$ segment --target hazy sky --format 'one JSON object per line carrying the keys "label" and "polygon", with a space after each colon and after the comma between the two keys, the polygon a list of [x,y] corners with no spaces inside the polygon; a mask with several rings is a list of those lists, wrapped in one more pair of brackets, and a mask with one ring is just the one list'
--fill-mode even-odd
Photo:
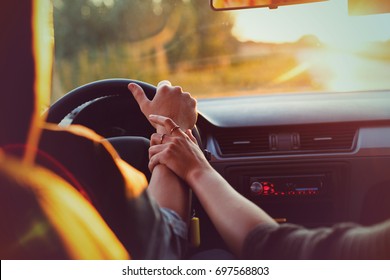
{"label": "hazy sky", "polygon": [[390,40],[390,14],[386,14],[363,16],[348,16],[348,9],[347,0],[329,0],[331,1],[280,7],[274,11],[266,8],[235,11],[236,21],[234,32],[235,36],[244,41],[248,40],[268,42],[290,42],[295,41],[306,34],[311,34],[315,35],[323,42],[339,47],[356,49],[364,46],[364,43],[372,41],[385,41]]}

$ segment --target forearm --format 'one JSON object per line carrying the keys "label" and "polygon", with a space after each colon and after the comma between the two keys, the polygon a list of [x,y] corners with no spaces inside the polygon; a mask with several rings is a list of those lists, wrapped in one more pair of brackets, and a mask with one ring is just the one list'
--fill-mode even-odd
{"label": "forearm", "polygon": [[190,212],[190,192],[181,179],[174,174],[173,172],[163,165],[159,165],[154,168],[149,185],[148,190],[149,194],[155,199],[159,206],[171,209],[178,213],[181,218],[188,224]]}
{"label": "forearm", "polygon": [[244,241],[248,234],[257,226],[261,224],[276,224],[274,220],[266,213],[261,209],[238,193],[211,167],[201,169],[192,173],[188,180],[189,185],[196,195],[209,216],[213,223],[232,251],[240,255]]}
{"label": "forearm", "polygon": [[[193,190],[215,226],[227,243],[236,254],[239,255],[245,239],[250,231],[260,224],[276,224],[273,219],[258,207],[235,191],[210,165],[206,160],[201,150],[187,134],[178,129],[172,134],[164,138],[165,143],[162,142],[163,137],[158,133],[152,136],[152,146],[149,150],[150,161],[148,166],[151,170],[161,164],[165,165],[186,181],[189,186]],[[177,126],[172,120],[163,116],[150,115],[149,119],[151,122],[162,127],[167,131],[170,131]]]}

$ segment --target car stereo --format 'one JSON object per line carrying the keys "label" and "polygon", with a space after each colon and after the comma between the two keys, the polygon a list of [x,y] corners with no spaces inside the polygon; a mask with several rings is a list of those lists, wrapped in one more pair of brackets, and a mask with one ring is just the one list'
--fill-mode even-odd
{"label": "car stereo", "polygon": [[273,197],[282,196],[291,197],[314,196],[321,196],[327,193],[326,179],[326,175],[322,174],[318,175],[311,175],[289,176],[273,176],[269,177],[265,176],[257,177],[249,177],[249,192],[252,196],[259,197]]}

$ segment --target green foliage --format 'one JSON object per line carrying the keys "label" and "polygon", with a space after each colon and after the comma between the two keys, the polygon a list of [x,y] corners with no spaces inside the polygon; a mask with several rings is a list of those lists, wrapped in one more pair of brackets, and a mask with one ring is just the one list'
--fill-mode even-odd
{"label": "green foliage", "polygon": [[238,42],[231,34],[231,30],[233,26],[233,21],[228,14],[222,13],[217,13],[211,10],[208,5],[199,5],[199,0],[193,0],[181,6],[179,12],[181,16],[181,23],[173,41],[168,44],[167,49],[171,66],[176,67],[178,63],[190,65],[194,67],[202,67],[207,62],[205,58],[222,56],[232,54],[235,52]]}
{"label": "green foliage", "polygon": [[[268,91],[291,91],[291,88],[307,90],[319,89],[320,85],[314,84],[309,74],[304,72],[287,79],[283,77],[299,65],[293,52],[267,52],[253,56],[247,56],[242,52],[243,44],[238,42],[232,35],[233,20],[228,13],[211,11],[207,0],[54,0],[54,9],[56,48],[53,95],[53,101],[71,89],[96,80],[110,78],[130,78],[144,81],[154,84],[163,79],[170,79],[173,83],[181,85],[184,89],[199,97],[236,94],[238,90],[243,94]],[[261,49],[261,43],[256,46]]]}
{"label": "green foliage", "polygon": [[[54,0],[54,21],[56,45],[56,62],[55,73],[57,82],[61,81],[61,86],[56,86],[55,90],[65,92],[84,83],[99,79],[114,77],[125,77],[143,80],[153,83],[161,79],[166,79],[171,74],[184,68],[188,69],[206,67],[208,57],[226,55],[234,52],[236,41],[231,34],[232,21],[226,13],[214,13],[208,5],[208,1],[190,0]],[[221,25],[224,27],[221,32]]]}

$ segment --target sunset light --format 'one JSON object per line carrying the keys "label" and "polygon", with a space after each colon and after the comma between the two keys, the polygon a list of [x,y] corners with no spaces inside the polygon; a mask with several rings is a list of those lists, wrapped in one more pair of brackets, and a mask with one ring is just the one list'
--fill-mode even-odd
{"label": "sunset light", "polygon": [[[208,0],[155,0],[135,1],[113,0],[91,0],[77,6],[66,1],[56,0],[54,12],[56,39],[56,58],[55,63],[53,101],[67,91],[94,80],[110,77],[129,77],[155,84],[169,77],[172,83],[179,84],[198,98],[291,92],[306,92],[380,90],[390,88],[390,13],[386,13],[387,4],[376,12],[367,15],[351,15],[349,8],[354,12],[359,8],[360,14],[364,14],[367,9],[347,4],[357,2],[345,0],[332,0],[278,7],[277,9],[260,8],[219,11],[212,10]],[[368,6],[375,5],[376,1],[364,1]],[[144,24],[144,17],[148,17],[148,24]],[[75,10],[79,10],[82,17],[78,16]]]}
{"label": "sunset light", "polygon": [[[358,16],[350,16],[348,12],[348,0],[330,0],[325,2],[291,6],[286,6],[273,10],[265,8],[261,9],[238,10],[234,12],[234,25],[232,33],[239,41],[259,46],[274,45],[274,51],[277,45],[280,52],[292,54],[297,61],[293,68],[283,64],[284,71],[273,79],[270,85],[275,86],[287,85],[305,74],[310,76],[311,83],[313,90],[317,84],[324,90],[339,91],[385,89],[389,87],[389,64],[390,28],[390,14],[381,14]],[[303,45],[309,39],[312,45],[317,48],[307,48]],[[298,42],[295,48],[288,48],[289,44]]]}
{"label": "sunset light", "polygon": [[330,0],[330,1],[293,6],[280,7],[274,10],[264,9],[260,9],[240,10],[235,12],[235,25],[232,33],[241,41],[270,42],[276,43],[293,42],[298,40],[303,36],[308,34],[317,36],[320,41],[332,47],[351,50],[360,50],[368,45],[366,44],[373,41],[385,41],[390,40],[390,29],[385,27],[390,27],[390,18],[389,14],[384,14],[364,16],[348,16],[348,0]]}

